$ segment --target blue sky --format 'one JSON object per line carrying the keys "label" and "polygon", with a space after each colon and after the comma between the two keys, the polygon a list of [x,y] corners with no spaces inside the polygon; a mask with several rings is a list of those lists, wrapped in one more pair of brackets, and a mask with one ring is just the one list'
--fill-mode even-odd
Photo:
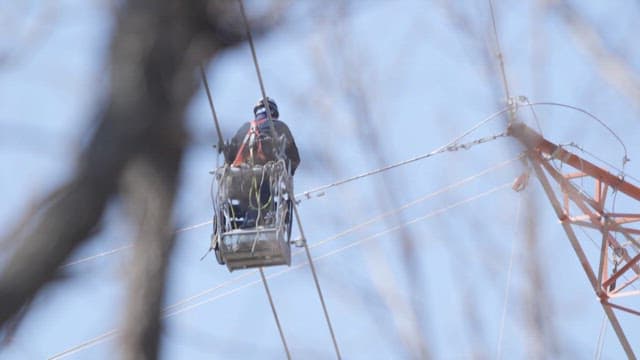
{"label": "blue sky", "polygon": [[[321,244],[321,240],[519,155],[513,139],[501,139],[469,149],[441,155],[325,191],[326,195],[300,203],[301,218],[314,256],[330,255],[316,263],[342,354],[348,359],[407,358],[414,329],[421,328],[436,358],[495,358],[498,351],[506,358],[526,358],[536,340],[527,329],[533,300],[545,304],[540,318],[557,344],[557,358],[586,358],[595,354],[603,313],[539,185],[532,179],[525,193],[536,201],[531,205],[509,187],[444,212],[451,205],[510,182],[523,170],[516,162],[406,210],[393,220],[375,223],[342,238]],[[268,95],[278,100],[282,119],[290,125],[303,159],[295,179],[296,193],[379,167],[362,129],[373,128],[386,164],[429,152],[444,145],[502,107],[493,89],[498,72],[493,58],[489,73],[478,49],[493,45],[487,2],[467,2],[461,7],[475,23],[472,38],[453,25],[440,4],[421,1],[356,1],[347,6],[342,18],[338,6],[320,6],[320,2],[294,3],[281,26],[255,42]],[[9,229],[30,204],[68,177],[105,88],[108,68],[104,61],[114,16],[106,2],[60,1],[49,3],[38,1],[0,5],[2,20],[17,30],[0,38],[0,51],[16,55],[0,67],[0,151],[2,202],[0,214],[3,229]],[[260,278],[255,273],[234,281],[245,272],[228,273],[212,256],[199,260],[209,246],[210,225],[178,233],[166,301],[168,306],[233,279],[232,283],[199,299],[211,301],[168,318],[162,351],[164,358],[283,358],[280,342],[262,285],[240,287]],[[565,103],[585,108],[600,118],[625,142],[630,160],[625,169],[630,176],[640,177],[638,105],[604,79],[590,55],[577,45],[561,19],[551,11],[538,14],[533,2],[496,2],[496,16],[511,92],[532,100]],[[43,290],[12,344],[0,351],[1,359],[47,358],[116,328],[120,324],[126,268],[133,259],[125,250],[68,268],[70,279]],[[274,298],[294,358],[331,358],[331,344],[309,271],[304,267],[279,275],[285,268],[267,269]],[[175,216],[176,228],[185,228],[211,219],[210,171],[219,161],[210,146],[217,141],[203,90],[195,96],[187,116],[193,143],[186,153]],[[222,53],[207,69],[224,135],[229,137],[241,123],[250,119],[252,107],[260,93],[247,43]],[[557,143],[574,142],[618,167],[624,153],[609,132],[584,114],[546,105],[535,110],[544,135]],[[616,52],[625,56],[637,74],[640,68],[640,53],[632,45],[640,11],[630,0],[606,7],[596,2],[581,2],[579,9],[604,33]],[[103,232],[75,252],[75,260],[124,246],[130,243],[131,229],[120,203],[111,203]],[[533,294],[527,266],[532,256],[523,236],[529,207],[534,206],[538,258],[545,293]],[[397,231],[378,236],[379,232],[437,210],[443,213],[405,227],[415,240],[416,267],[409,271]],[[108,340],[68,357],[78,359],[109,359],[117,349],[117,341]],[[603,358],[620,358],[624,355],[610,327],[604,334]],[[469,141],[504,131],[504,119],[498,118],[463,139]],[[632,340],[640,334],[637,319],[622,317],[623,326]],[[358,94],[365,94],[369,116],[353,105]],[[534,127],[531,111],[521,107],[518,115]],[[391,183],[388,201],[380,188],[383,181]],[[622,201],[618,206],[637,212],[637,204]],[[304,261],[300,255],[293,260],[293,268]],[[411,305],[419,309],[418,319],[410,312]],[[256,11],[255,2],[248,2],[249,12]],[[363,239],[360,245],[340,250]]]}

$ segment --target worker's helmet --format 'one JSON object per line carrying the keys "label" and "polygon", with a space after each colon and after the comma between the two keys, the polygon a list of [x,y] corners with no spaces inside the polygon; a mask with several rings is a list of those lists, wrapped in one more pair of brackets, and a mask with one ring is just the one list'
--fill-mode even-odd
{"label": "worker's helmet", "polygon": [[268,97],[264,99],[259,100],[254,107],[253,112],[254,110],[254,115],[256,116],[261,113],[266,113],[266,109],[265,100],[268,102],[268,106],[270,110],[272,118],[276,119],[279,117],[279,113],[277,105],[274,100]]}

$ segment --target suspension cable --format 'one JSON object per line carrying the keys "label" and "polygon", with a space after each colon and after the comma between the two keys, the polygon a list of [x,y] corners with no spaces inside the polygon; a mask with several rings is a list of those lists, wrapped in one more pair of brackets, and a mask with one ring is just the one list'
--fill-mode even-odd
{"label": "suspension cable", "polygon": [[512,237],[512,241],[508,267],[507,276],[503,298],[503,306],[499,328],[499,331],[497,344],[496,359],[501,360],[502,358],[503,343],[502,343],[506,318],[510,292],[509,291],[511,283],[512,272],[516,246],[516,240],[520,223],[523,199],[523,195],[520,195],[517,206],[516,213],[516,223],[514,229],[514,236]]}
{"label": "suspension cable", "polygon": [[[324,314],[331,336],[337,358],[341,359],[339,348],[336,339],[320,286],[313,262],[307,243],[294,195],[290,183],[287,191],[288,191],[291,198],[293,208],[296,218],[298,226],[309,262],[314,281],[323,310]],[[254,43],[244,5],[243,0],[238,0],[240,7],[243,20],[245,25],[247,37],[251,50],[252,56],[262,95],[263,101],[267,111],[266,111],[273,139],[277,139],[277,135],[271,114],[270,104],[267,100],[267,96],[261,72],[259,66]]]}
{"label": "suspension cable", "polygon": [[[406,222],[379,232],[357,240],[342,247],[313,258],[314,261],[323,260],[354,247],[410,225],[420,222],[444,213],[460,206],[490,195],[507,188],[511,186],[511,182],[508,182],[481,193],[472,196],[457,202],[435,210]],[[255,286],[261,282],[260,280],[255,280],[223,293],[201,301],[162,315],[163,318],[172,317],[201,306],[231,295],[249,287]],[[108,340],[120,332],[115,329],[95,337],[60,353],[53,355],[50,360],[64,358],[72,354],[91,347]],[[300,264],[286,268],[280,271],[266,276],[266,279],[271,279],[302,268],[310,263],[304,262]]]}
{"label": "suspension cable", "polygon": [[[398,213],[411,207],[417,205],[468,183],[523,158],[524,152],[518,156],[497,164],[470,176],[406,203],[400,206],[388,211],[370,218],[338,233],[310,245],[310,248],[315,248],[336,240]],[[252,272],[246,272],[246,273],[226,281],[218,285],[203,291],[171,305],[162,311],[166,313],[170,311],[204,296],[221,288],[228,286],[241,280],[252,274]],[[293,256],[299,256],[304,250],[293,252]]]}
{"label": "suspension cable", "polygon": [[323,295],[320,286],[315,267],[312,256],[311,256],[304,232],[295,197],[291,191],[290,193],[292,196],[292,205],[302,240],[315,285],[321,304],[326,322],[331,336],[335,352],[338,359],[341,359],[340,351],[337,342]]}
{"label": "suspension cable", "polygon": [[[70,267],[94,260],[101,257],[108,256],[133,247],[133,244],[123,245],[123,246],[106,251],[83,258],[76,260],[68,262],[61,266],[61,269],[68,267]],[[188,226],[175,230],[174,234],[177,234],[212,224],[212,219],[204,222]]]}
{"label": "suspension cable", "polygon": [[310,199],[312,194],[322,193],[323,191],[333,187],[339,186],[353,181],[373,175],[414,162],[447,152],[452,152],[464,149],[469,149],[475,145],[489,142],[498,138],[507,136],[506,132],[478,139],[468,143],[453,145],[448,145],[437,149],[428,153],[422,154],[406,160],[373,170],[329,184],[320,186],[304,192],[301,195],[306,199]]}
{"label": "suspension cable", "polygon": [[[338,233],[310,245],[310,248],[315,248],[336,240],[398,213],[411,207],[417,205],[468,183],[523,158],[524,152],[518,156],[492,166],[475,174],[439,189],[391,210],[375,216],[357,224]],[[237,282],[253,274],[253,272],[246,272],[242,274],[218,285],[200,292],[167,307],[163,311],[163,313],[168,313],[175,309],[202,297],[208,294]],[[292,256],[299,256],[304,250],[293,252]]]}
{"label": "suspension cable", "polygon": [[201,76],[205,88],[213,118],[215,124],[216,130],[218,137],[218,148],[217,146],[218,153],[222,152],[224,145],[224,141],[218,119],[215,109],[207,79],[207,77],[202,64],[199,65]]}
{"label": "suspension cable", "polygon": [[484,143],[505,136],[507,133],[503,133],[480,139],[464,144],[459,144],[460,140],[487,123],[509,110],[509,108],[505,108],[493,114],[492,114],[475,125],[448,143],[427,153],[416,156],[396,163],[372,170],[344,179],[328,184],[320,186],[296,195],[309,199],[313,193],[320,193],[325,190],[386,171],[440,154],[447,152],[451,152],[463,149],[467,149],[477,144]]}
{"label": "suspension cable", "polygon": [[265,106],[268,120],[270,127],[271,134],[274,140],[274,142],[277,137],[277,135],[271,114],[270,104],[267,100],[267,96],[262,75],[260,70],[256,52],[250,27],[247,15],[245,9],[243,0],[238,0],[243,20],[245,27],[247,39],[249,43],[256,72],[262,96],[263,102]]}
{"label": "suspension cable", "polygon": [[594,354],[594,360],[600,360],[604,346],[605,339],[604,336],[606,332],[607,326],[606,328],[607,323],[606,321],[607,319],[606,314],[604,314],[601,323],[599,334],[597,339],[596,348]]}
{"label": "suspension cable", "polygon": [[267,294],[273,315],[276,322],[280,337],[284,347],[288,360],[291,360],[291,357],[280,321],[275,307],[271,293],[268,286],[267,279],[265,278],[264,271],[260,266],[259,271],[263,285]]}
{"label": "suspension cable", "polygon": [[95,259],[113,254],[132,247],[133,245],[132,244],[128,244],[111,250],[106,251],[93,255],[84,258],[69,262],[65,264],[60,267],[62,269],[73,266],[90,261]]}
{"label": "suspension cable", "polygon": [[[505,68],[503,55],[500,44],[497,28],[494,8],[492,0],[488,0],[491,15],[492,25],[494,35],[496,43],[496,55],[498,59],[501,72],[501,75],[507,103],[509,104],[511,101],[511,97],[507,78]],[[510,108],[509,115],[509,121],[511,122],[515,120],[515,112]]]}
{"label": "suspension cable", "polygon": [[49,360],[56,360],[64,358],[76,353],[85,349],[103,342],[111,338],[119,333],[119,330],[115,329],[95,337],[83,343],[68,349],[64,351],[54,355],[49,358]]}

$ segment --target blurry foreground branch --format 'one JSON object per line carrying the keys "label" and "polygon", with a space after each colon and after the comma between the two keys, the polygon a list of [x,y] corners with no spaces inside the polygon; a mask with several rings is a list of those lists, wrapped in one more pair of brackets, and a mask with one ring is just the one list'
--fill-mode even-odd
{"label": "blurry foreground branch", "polygon": [[629,99],[630,103],[636,105],[640,104],[640,76],[631,65],[628,60],[612,51],[601,34],[597,30],[595,26],[591,25],[569,1],[553,1],[554,9],[566,24],[577,45],[581,47],[586,53],[590,55],[594,62],[603,79]]}
{"label": "blurry foreground branch", "polygon": [[135,264],[131,274],[123,357],[128,358],[157,358],[159,326],[158,314],[162,303],[168,258],[173,241],[171,218],[175,189],[186,139],[183,128],[185,108],[198,87],[197,65],[206,62],[222,49],[242,41],[244,29],[237,29],[238,8],[236,2],[145,0],[129,0],[120,6],[111,47],[110,70],[110,90],[103,109],[96,117],[96,129],[88,146],[84,151],[70,180],[54,192],[53,196],[32,214],[28,214],[6,242],[12,244],[10,253],[5,253],[0,264],[0,327],[6,328],[7,321],[53,277],[59,267],[72,251],[87,239],[102,216],[107,204],[119,194],[119,185],[125,185],[123,193],[138,225]]}

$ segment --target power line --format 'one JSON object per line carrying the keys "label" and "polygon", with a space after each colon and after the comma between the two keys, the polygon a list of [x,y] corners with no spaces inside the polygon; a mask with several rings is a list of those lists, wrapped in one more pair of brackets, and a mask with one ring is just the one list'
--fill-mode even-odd
{"label": "power line", "polygon": [[341,232],[316,243],[311,246],[314,247],[319,246],[327,242],[335,240],[350,233],[388,217],[408,208],[433,198],[438,195],[440,195],[480,177],[490,173],[523,158],[524,154],[521,155],[506,161],[500,163],[459,181],[444,187],[389,211],[383,213],[351,227]]}
{"label": "power line", "polygon": [[215,291],[237,282],[254,274],[255,270],[253,271],[249,271],[245,272],[240,275],[226,281],[220,284],[191,296],[178,302],[171,305],[163,309],[163,313],[168,313],[172,310],[190,302],[203,296],[207,294]]}
{"label": "power line", "polygon": [[327,189],[335,187],[389,170],[395,168],[440,154],[447,152],[456,151],[462,149],[467,149],[476,144],[487,142],[506,135],[506,133],[503,133],[489,137],[476,140],[470,143],[459,145],[459,141],[477,129],[481,126],[494,119],[510,109],[506,108],[489,116],[447,144],[429,152],[389,165],[379,168],[325,185],[320,186],[296,195],[296,197],[302,197],[309,199],[312,194],[320,193]]}
{"label": "power line", "polygon": [[181,228],[176,230],[175,232],[176,234],[187,231],[202,227],[203,226],[209,225],[213,223],[211,222],[213,221],[210,220],[197,224]]}
{"label": "power line", "polygon": [[[423,154],[383,167],[375,169],[347,178],[328,184],[322,185],[294,195],[296,199],[302,197],[298,202],[309,199],[315,194],[320,195],[324,191],[331,188],[340,186],[350,182],[364,178],[405,165],[425,159],[441,153],[455,151],[462,149],[468,149],[474,145],[490,141],[505,135],[504,133],[488,137],[475,140],[465,144],[459,144],[459,141],[487,123],[495,119],[502,114],[510,110],[505,108],[490,115],[445,145]],[[122,247],[84,258],[65,264],[63,267],[71,266],[86,262],[97,258],[114,254],[118,252],[132,247],[132,245],[127,245]],[[212,219],[201,223],[188,226],[175,230],[176,234],[195,229],[212,224]]]}
{"label": "power line", "polygon": [[73,266],[90,261],[95,259],[113,254],[132,247],[134,245],[128,244],[130,245],[126,245],[110,250],[106,251],[90,256],[74,261],[69,262],[61,266],[61,270],[67,267]]}
{"label": "power line", "polygon": [[[311,194],[344,184],[359,179],[379,173],[397,167],[442,153],[463,149],[467,149],[475,145],[491,141],[506,135],[506,133],[499,134],[475,140],[471,142],[463,144],[458,144],[459,141],[480,127],[508,110],[509,109],[503,109],[491,115],[474,126],[447,144],[429,153],[378,169],[330,184],[313,189],[301,194],[309,199]],[[65,266],[70,266],[86,262],[101,257],[113,254],[122,250],[132,247],[132,245],[128,245],[119,248],[95,255],[66,264]],[[201,227],[212,223],[212,220],[201,223],[176,230],[176,233],[179,233]],[[321,301],[326,318],[328,315],[317,279],[317,275],[312,270]],[[339,349],[335,340],[335,335],[327,317],[328,324],[336,352],[340,359]],[[298,225],[302,234],[303,231],[297,210],[296,202],[293,201],[294,208],[298,221]],[[308,250],[308,246],[305,239],[304,243],[309,263],[313,263],[313,259]],[[291,196],[294,201],[296,196]]]}
{"label": "power line", "polygon": [[[333,235],[315,243],[309,246],[315,248],[345,236],[365,227],[375,223],[406,209],[445,193],[508,165],[522,158],[524,153],[514,158],[504,161],[479,172],[475,174],[444,187],[411,201],[391,210],[375,216]],[[252,272],[247,272],[242,275],[236,277],[216,286],[203,291],[195,295],[189,297],[164,309],[165,312],[174,309],[199,298],[214,291],[232,284],[241,280],[252,274]],[[293,257],[301,254],[304,250],[294,252]]]}
{"label": "power line", "polygon": [[606,330],[606,322],[607,318],[605,313],[603,316],[597,341],[596,346],[594,357],[595,360],[600,360],[604,346],[604,337]]}
{"label": "power line", "polygon": [[[310,248],[315,248],[345,236],[365,227],[375,223],[404,210],[461,186],[508,165],[522,158],[525,154],[521,154],[514,158],[504,161],[463,179],[418,198],[386,212],[375,216],[333,235],[311,245]],[[246,272],[241,275],[226,281],[218,285],[203,291],[171,305],[163,310],[165,312],[172,310],[217,290],[237,282],[253,274],[253,272]],[[304,250],[293,252],[293,257],[301,254]]]}
{"label": "power line", "polygon": [[[292,200],[292,205],[302,239],[305,251],[314,281],[324,314],[331,337],[336,354],[338,359],[341,359],[340,351],[338,346],[337,341],[330,319],[324,298],[320,286],[312,256],[311,256],[306,238],[304,234],[302,225],[299,213],[295,199],[294,195],[291,200]],[[290,195],[293,195],[292,191]]]}
{"label": "power line", "polygon": [[79,345],[73,347],[57,354],[56,354],[49,358],[49,360],[55,360],[65,358],[69,356],[85,349],[103,342],[118,334],[119,330],[115,329],[98,336],[91,339]]}
{"label": "power line", "polygon": [[[61,268],[71,267],[77,265],[94,260],[98,258],[108,256],[133,247],[132,243],[123,246],[106,251],[83,258],[77,260],[71,261],[61,266]],[[211,224],[213,222],[210,220],[204,222],[188,226],[183,228],[178,229],[173,233],[177,234]]]}
{"label": "power line", "polygon": [[428,214],[418,217],[399,225],[387,229],[356,241],[318,257],[315,258],[316,260],[325,258],[336,254],[363,243],[374,239],[413,224],[436,216],[446,212],[452,209],[471,202],[483,197],[487,196],[511,186],[511,182],[508,182],[481,193],[467,198],[455,203],[428,213]]}
{"label": "power line", "polygon": [[267,279],[265,278],[264,271],[260,266],[259,271],[263,285],[267,294],[270,305],[278,330],[284,348],[287,356],[287,360],[291,360],[291,356],[281,324],[275,307],[271,293],[268,286]]}
{"label": "power line", "polygon": [[519,198],[516,211],[516,223],[514,229],[514,235],[512,238],[511,250],[509,260],[506,283],[503,299],[503,306],[500,323],[496,355],[496,359],[499,360],[502,358],[502,343],[505,323],[509,299],[511,279],[513,266],[513,261],[515,256],[516,240],[520,222],[523,198],[521,194]]}
{"label": "power line", "polygon": [[[491,189],[449,205],[435,210],[406,222],[357,240],[337,249],[313,258],[314,261],[322,260],[342,252],[359,245],[418,222],[423,221],[436,216],[442,214],[455,208],[490,195],[511,186],[511,182],[508,182]],[[259,284],[262,280],[256,280],[226,292],[170,312],[163,313],[163,318],[169,318],[236,293],[242,290]],[[72,354],[103,342],[118,334],[118,330],[115,329],[93,338],[81,344],[57,354],[53,355],[50,359],[62,359]],[[280,271],[266,276],[265,279],[271,279],[304,267],[309,263],[308,261],[284,269]]]}

